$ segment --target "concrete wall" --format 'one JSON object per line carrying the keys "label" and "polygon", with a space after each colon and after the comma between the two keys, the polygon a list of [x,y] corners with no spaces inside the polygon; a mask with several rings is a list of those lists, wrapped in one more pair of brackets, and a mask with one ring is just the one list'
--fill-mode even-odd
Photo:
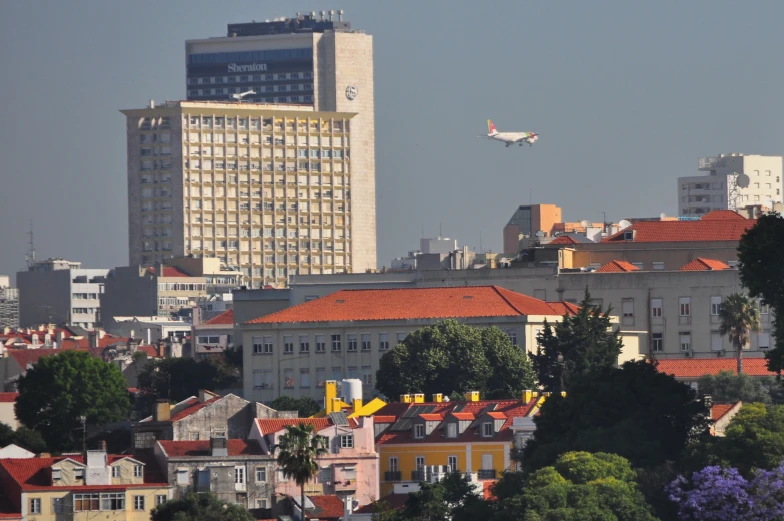
{"label": "concrete wall", "polygon": [[117,267],[110,271],[101,300],[103,316],[106,320],[115,316],[158,316],[157,301],[157,284],[156,277],[142,272],[138,266],[129,266],[127,267]]}
{"label": "concrete wall", "polygon": [[[24,327],[45,323],[65,323],[71,325],[82,325],[87,324],[88,328],[94,327],[99,317],[101,304],[99,299],[73,299],[72,294],[81,293],[101,295],[103,283],[89,283],[96,277],[105,277],[110,270],[96,269],[60,269],[49,271],[23,271],[17,273],[17,283],[19,290],[19,326]],[[79,308],[95,309],[96,311],[85,314],[76,314],[72,311]],[[78,277],[86,277],[87,283],[72,282]]]}

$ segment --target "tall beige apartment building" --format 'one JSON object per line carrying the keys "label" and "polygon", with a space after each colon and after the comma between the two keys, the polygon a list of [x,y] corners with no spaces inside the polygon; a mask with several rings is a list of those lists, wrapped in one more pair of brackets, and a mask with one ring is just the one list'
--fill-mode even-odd
{"label": "tall beige apartment building", "polygon": [[[243,273],[245,283],[253,287],[287,284],[289,275],[347,273],[357,270],[355,249],[357,224],[375,220],[375,201],[366,202],[355,192],[356,177],[365,175],[362,162],[354,160],[354,112],[318,112],[311,106],[209,101],[175,101],[140,109],[123,110],[127,120],[130,265],[150,265],[178,256],[214,257]],[[375,236],[373,232],[372,258],[375,263]],[[369,262],[366,255],[358,266],[364,267]]]}
{"label": "tall beige apartment building", "polygon": [[319,112],[338,112],[355,114],[351,121],[351,251],[351,268],[355,273],[377,268],[375,150],[373,54],[373,37],[351,27],[351,23],[343,20],[343,11],[319,13],[298,14],[295,18],[258,22],[228,24],[226,36],[190,40],[185,43],[187,100],[192,101],[227,101],[244,92],[243,100],[269,104],[303,105]]}

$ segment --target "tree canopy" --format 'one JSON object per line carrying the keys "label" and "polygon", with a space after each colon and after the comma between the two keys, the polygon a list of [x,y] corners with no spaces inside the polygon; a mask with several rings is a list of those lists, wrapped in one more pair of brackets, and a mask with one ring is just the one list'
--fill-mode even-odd
{"label": "tree canopy", "polygon": [[253,517],[242,505],[223,502],[210,492],[190,493],[179,499],[167,501],[157,506],[151,511],[151,521],[254,521]]}
{"label": "tree canopy", "polygon": [[308,418],[323,409],[320,403],[308,396],[303,396],[299,398],[295,398],[287,396],[280,396],[268,404],[270,407],[278,411],[297,411],[300,418]]}
{"label": "tree canopy", "polygon": [[79,417],[85,417],[86,426],[96,426],[127,419],[131,403],[125,380],[118,367],[94,357],[87,352],[71,350],[53,356],[43,357],[18,380],[19,395],[15,405],[16,415],[25,426],[41,433],[49,449],[55,451],[82,448],[82,423]]}
{"label": "tree canopy", "polygon": [[0,422],[0,448],[13,444],[35,453],[45,452],[47,450],[46,443],[40,433],[21,425],[15,432],[8,424]]}
{"label": "tree canopy", "polygon": [[422,328],[411,333],[400,343],[381,357],[376,380],[376,389],[385,396],[396,399],[400,394],[413,393],[442,393],[446,396],[469,391],[479,391],[485,398],[510,398],[520,396],[523,390],[533,388],[535,383],[531,362],[520,348],[512,344],[508,336],[497,328],[476,328],[450,319],[431,326]]}
{"label": "tree canopy", "polygon": [[587,289],[578,313],[572,316],[564,316],[562,320],[552,325],[546,321],[544,329],[538,337],[539,346],[536,354],[530,354],[539,384],[547,391],[560,392],[568,389],[574,381],[584,375],[610,367],[616,367],[623,346],[618,327],[613,331],[609,307],[605,312],[591,304],[591,296]]}
{"label": "tree canopy", "polygon": [[710,395],[715,402],[732,402],[741,401],[745,403],[751,403],[755,402],[768,404],[775,403],[781,403],[784,399],[781,387],[774,377],[753,377],[746,374],[736,374],[731,371],[721,371],[715,375],[706,375],[700,378],[698,382],[699,394]]}
{"label": "tree canopy", "polygon": [[722,303],[719,310],[720,325],[719,334],[728,336],[736,352],[738,374],[743,373],[743,349],[749,344],[751,331],[756,332],[760,330],[759,312],[756,307],[756,303],[747,296],[739,293],[735,293],[726,297]]}
{"label": "tree canopy", "polygon": [[156,398],[167,398],[172,401],[178,402],[192,396],[197,396],[200,389],[216,390],[228,387],[235,383],[238,379],[236,371],[223,357],[209,357],[203,360],[199,361],[189,357],[153,360],[144,367],[138,378],[138,385],[143,394],[150,395]]}
{"label": "tree canopy", "polygon": [[651,467],[669,460],[676,460],[689,442],[707,431],[709,422],[707,410],[702,402],[697,400],[695,391],[670,376],[660,373],[649,361],[625,362],[619,369],[608,368],[575,382],[565,397],[556,394],[547,399],[534,419],[536,430],[524,449],[522,456],[524,468],[534,469],[553,464],[560,454],[570,451],[604,452],[618,454],[630,460],[635,467]]}
{"label": "tree canopy", "polygon": [[777,213],[769,213],[758,218],[755,224],[744,233],[738,245],[738,266],[741,282],[752,297],[760,297],[773,308],[775,348],[766,353],[769,369],[781,373],[784,369],[784,309],[784,265],[781,261],[784,250],[784,217]]}

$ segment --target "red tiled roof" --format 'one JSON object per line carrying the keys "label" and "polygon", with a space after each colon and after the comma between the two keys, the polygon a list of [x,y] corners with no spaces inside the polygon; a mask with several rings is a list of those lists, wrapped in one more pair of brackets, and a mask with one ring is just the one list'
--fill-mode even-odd
{"label": "red tiled roof", "polygon": [[203,324],[216,325],[234,325],[234,317],[233,308],[223,312],[209,320]]}
{"label": "red tiled roof", "polygon": [[137,347],[138,351],[141,351],[147,354],[148,357],[154,358],[158,358],[159,356],[158,350],[153,346],[151,345],[140,345]]}
{"label": "red tiled roof", "polygon": [[[491,438],[483,438],[475,427],[469,427],[455,439],[448,439],[443,436],[443,424],[421,439],[414,439],[410,428],[403,430],[387,430],[378,436],[376,440],[377,444],[441,443],[486,442],[508,441],[512,439],[512,432],[510,428],[515,417],[523,417],[530,413],[538,399],[533,399],[527,403],[517,400],[484,400],[473,402],[438,402],[403,404],[407,407],[401,409],[397,404],[389,404],[378,411],[383,415],[394,410],[398,419],[408,410],[414,409],[407,417],[414,417],[418,416],[416,409],[420,407],[435,408],[426,414],[438,415],[444,417],[451,415],[460,420],[473,420],[488,407],[493,406],[493,410],[487,414],[493,418],[506,420],[496,435]],[[462,406],[459,412],[450,412],[458,406]]]}
{"label": "red tiled roof", "polygon": [[562,235],[557,237],[551,241],[546,244],[549,245],[574,245],[579,243],[571,237],[567,235]]}
{"label": "red tiled roof", "polygon": [[419,414],[419,418],[420,417],[427,421],[441,421],[443,417],[439,414]]}
{"label": "red tiled roof", "polygon": [[[656,361],[658,371],[663,373],[672,375],[677,378],[684,378],[696,379],[709,374],[715,375],[722,371],[729,371],[737,375],[737,360],[733,357],[726,358],[698,358],[676,359],[662,359]],[[775,376],[776,372],[771,372],[767,369],[766,360],[762,358],[743,358],[743,373],[753,376]]]}
{"label": "red tiled roof", "polygon": [[20,393],[14,392],[0,392],[0,403],[14,403],[19,394]]}
{"label": "red tiled roof", "polygon": [[[164,441],[162,440],[158,442],[169,457],[194,456],[206,456],[211,454],[210,440],[188,441]],[[227,439],[228,456],[249,455],[261,455],[265,454],[256,440],[236,439]]]}
{"label": "red tiled roof", "polygon": [[626,272],[639,271],[639,268],[628,262],[620,260],[614,260],[609,262],[597,269],[594,273],[611,273]]}
{"label": "red tiled roof", "polygon": [[737,405],[738,401],[734,403],[724,403],[714,404],[711,408],[711,419],[715,421],[720,419],[722,417],[733,408]]}
{"label": "red tiled roof", "polygon": [[374,423],[392,423],[396,421],[396,416],[392,415],[374,415],[373,417]]}
{"label": "red tiled roof", "polygon": [[9,356],[14,359],[22,370],[26,370],[27,366],[34,364],[40,359],[48,356],[55,355],[67,350],[72,350],[88,352],[90,350],[81,348],[75,349],[64,348],[62,349],[51,349],[47,348],[35,349],[8,349],[6,353]]}
{"label": "red tiled roof", "polygon": [[[192,276],[176,267],[168,266],[163,266],[163,277],[190,277]],[[151,274],[156,274],[157,270],[155,267],[148,267],[147,269]]]}
{"label": "red tiled roof", "polygon": [[306,517],[312,519],[336,519],[344,516],[344,504],[341,499],[334,495],[310,495],[306,497],[313,503],[315,509],[306,512]]}
{"label": "red tiled roof", "polygon": [[250,324],[265,324],[295,322],[356,321],[414,319],[428,319],[536,315],[557,315],[553,308],[543,301],[495,286],[470,286],[468,287],[389,289],[345,290],[249,321]]}
{"label": "red tiled roof", "polygon": [[747,218],[741,215],[734,211],[730,210],[715,210],[710,212],[702,217],[701,220],[747,220]]}
{"label": "red tiled roof", "polygon": [[576,315],[579,311],[579,307],[578,305],[563,301],[557,302],[547,302],[548,305],[557,315],[562,316],[566,314],[571,315]]}
{"label": "red tiled roof", "polygon": [[707,259],[699,257],[680,268],[680,271],[701,271],[724,270],[731,269],[730,266],[721,261],[712,259]]}
{"label": "red tiled roof", "polygon": [[497,481],[498,480],[488,480],[483,482],[483,499],[487,501],[495,501],[496,497],[494,496],[492,488],[493,488]]}
{"label": "red tiled roof", "polygon": [[193,397],[187,400],[186,406],[175,413],[171,415],[171,421],[176,421],[181,420],[189,416],[209,405],[217,401],[222,398],[218,396],[205,401],[206,402],[199,402],[198,398]]}
{"label": "red tiled roof", "polygon": [[[602,242],[625,242],[646,243],[669,242],[708,242],[719,241],[738,242],[745,231],[755,224],[754,220],[746,219],[739,215],[736,217],[728,218],[723,215],[713,216],[713,212],[696,221],[641,221],[603,240]],[[624,234],[629,231],[634,231],[634,239],[630,241],[624,239]]]}
{"label": "red tiled roof", "polygon": [[[275,418],[271,419],[260,418],[255,420],[262,435],[272,434],[282,430],[289,426],[303,424],[308,425],[312,425],[317,432],[333,425],[331,418],[291,418],[279,419]],[[349,418],[349,427],[353,429],[358,427],[357,419],[353,418]]]}

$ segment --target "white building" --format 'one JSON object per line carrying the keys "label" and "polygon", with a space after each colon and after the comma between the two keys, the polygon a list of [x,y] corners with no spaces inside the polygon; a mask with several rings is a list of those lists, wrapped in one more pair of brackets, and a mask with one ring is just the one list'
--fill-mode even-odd
{"label": "white building", "polygon": [[19,294],[18,289],[10,286],[10,276],[0,276],[0,328],[4,327],[19,328]]}
{"label": "white building", "polygon": [[458,241],[455,239],[450,239],[439,236],[435,238],[420,238],[420,249],[415,251],[410,251],[407,257],[402,257],[396,258],[391,261],[391,270],[410,270],[417,269],[418,265],[417,259],[422,255],[429,255],[438,256],[439,261],[449,254],[458,250]]}
{"label": "white building", "polygon": [[766,156],[731,153],[713,157],[699,158],[698,169],[708,175],[678,177],[678,215],[682,217],[698,217],[715,210],[739,210],[750,204],[762,204],[769,207],[776,202],[782,202],[782,156]]}
{"label": "white building", "polygon": [[50,259],[33,264],[25,271],[17,272],[17,285],[19,289],[19,325],[23,327],[50,323],[63,324],[91,329],[100,322],[100,296],[103,292],[109,269],[83,269],[80,262],[74,262],[61,259]]}

